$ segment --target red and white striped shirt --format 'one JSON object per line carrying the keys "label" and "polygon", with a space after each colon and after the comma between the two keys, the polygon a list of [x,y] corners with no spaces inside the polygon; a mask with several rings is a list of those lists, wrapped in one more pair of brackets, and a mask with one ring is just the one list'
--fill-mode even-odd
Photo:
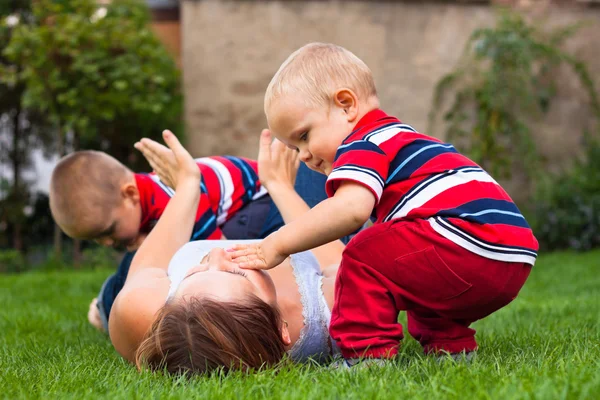
{"label": "red and white striped shirt", "polygon": [[396,219],[427,219],[436,232],[466,249],[487,258],[510,262],[523,262],[533,265],[537,256],[538,243],[525,219],[510,197],[492,177],[474,162],[458,152],[452,145],[444,143],[435,138],[416,132],[413,128],[379,110],[374,110],[363,117],[338,149],[333,166],[326,185],[328,195],[332,197],[342,181],[349,180],[362,184],[374,194],[377,202],[372,216],[380,223]]}
{"label": "red and white striped shirt", "polygon": [[[195,160],[201,172],[201,191],[198,209],[191,239],[195,240],[210,239],[220,240],[223,234],[219,228],[240,209],[253,200],[261,197],[267,193],[258,180],[258,169],[256,161],[238,157],[226,156],[217,156],[200,158]],[[169,200],[174,195],[174,190],[165,185],[155,174],[135,174],[142,207],[142,219],[140,230],[147,232],[151,230],[162,214]]]}

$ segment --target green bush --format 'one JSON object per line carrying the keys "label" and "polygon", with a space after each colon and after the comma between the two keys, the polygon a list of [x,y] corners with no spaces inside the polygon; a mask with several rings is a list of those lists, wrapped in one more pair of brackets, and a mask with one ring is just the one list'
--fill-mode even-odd
{"label": "green bush", "polygon": [[435,89],[428,133],[435,134],[435,123],[443,121],[447,140],[497,178],[510,178],[515,170],[523,171],[530,183],[536,183],[544,172],[545,165],[532,136],[532,127],[545,117],[556,94],[560,77],[556,73],[561,66],[566,66],[577,76],[588,99],[595,121],[600,123],[600,103],[593,79],[585,64],[563,48],[564,42],[577,33],[581,23],[550,30],[527,22],[519,13],[504,10],[499,13],[495,27],[478,29],[473,32],[456,67],[439,81]]}
{"label": "green bush", "polygon": [[82,267],[87,269],[89,268],[93,269],[100,268],[110,268],[115,269],[118,263],[117,252],[111,248],[106,247],[96,246],[97,247],[86,248],[82,253]]}
{"label": "green bush", "polygon": [[586,148],[586,156],[584,161],[577,162],[573,169],[555,179],[549,180],[538,190],[537,199],[533,221],[533,228],[542,248],[548,250],[554,250],[568,248],[580,251],[600,247],[600,142],[592,141]]}
{"label": "green bush", "polygon": [[0,250],[0,273],[11,273],[23,271],[25,268],[25,260],[23,256],[19,251],[10,249],[11,250]]}

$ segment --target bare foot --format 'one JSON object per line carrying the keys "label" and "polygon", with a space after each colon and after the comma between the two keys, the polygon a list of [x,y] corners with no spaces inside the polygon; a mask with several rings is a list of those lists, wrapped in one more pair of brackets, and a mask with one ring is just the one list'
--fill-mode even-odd
{"label": "bare foot", "polygon": [[105,330],[101,319],[99,310],[97,306],[98,299],[94,298],[90,304],[88,314],[88,320],[90,323],[92,325],[97,329],[102,332],[105,332]]}

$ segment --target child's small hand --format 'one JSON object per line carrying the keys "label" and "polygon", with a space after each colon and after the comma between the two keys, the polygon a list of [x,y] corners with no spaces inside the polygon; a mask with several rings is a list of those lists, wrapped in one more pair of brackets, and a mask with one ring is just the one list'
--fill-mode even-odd
{"label": "child's small hand", "polygon": [[276,139],[272,141],[270,130],[264,129],[261,134],[258,161],[258,173],[261,184],[269,190],[273,190],[275,186],[282,185],[287,186],[293,189],[300,161],[297,152],[287,147],[280,141]]}
{"label": "child's small hand", "polygon": [[227,251],[231,257],[232,261],[238,264],[240,268],[247,269],[260,269],[267,270],[275,267],[283,262],[288,256],[275,250],[274,246],[270,245],[269,237],[268,237],[260,243],[253,245],[236,245],[229,249]]}
{"label": "child's small hand", "polygon": [[162,181],[169,186],[176,189],[178,185],[185,181],[191,180],[197,183],[200,179],[200,172],[197,165],[191,156],[172,132],[165,130],[162,137],[169,148],[168,148],[150,139],[143,138],[133,146],[141,152]]}

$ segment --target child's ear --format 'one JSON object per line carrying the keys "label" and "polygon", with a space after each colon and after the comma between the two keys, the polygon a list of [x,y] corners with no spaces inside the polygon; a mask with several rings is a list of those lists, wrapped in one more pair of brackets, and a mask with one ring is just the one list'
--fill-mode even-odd
{"label": "child's ear", "polygon": [[136,184],[133,182],[126,182],[128,183],[124,183],[121,187],[121,195],[124,201],[128,199],[132,201],[135,206],[139,203],[140,199],[139,191]]}
{"label": "child's ear", "polygon": [[350,89],[345,88],[337,90],[334,96],[334,101],[335,105],[343,110],[347,116],[349,122],[354,122],[358,115],[358,98],[354,92]]}

